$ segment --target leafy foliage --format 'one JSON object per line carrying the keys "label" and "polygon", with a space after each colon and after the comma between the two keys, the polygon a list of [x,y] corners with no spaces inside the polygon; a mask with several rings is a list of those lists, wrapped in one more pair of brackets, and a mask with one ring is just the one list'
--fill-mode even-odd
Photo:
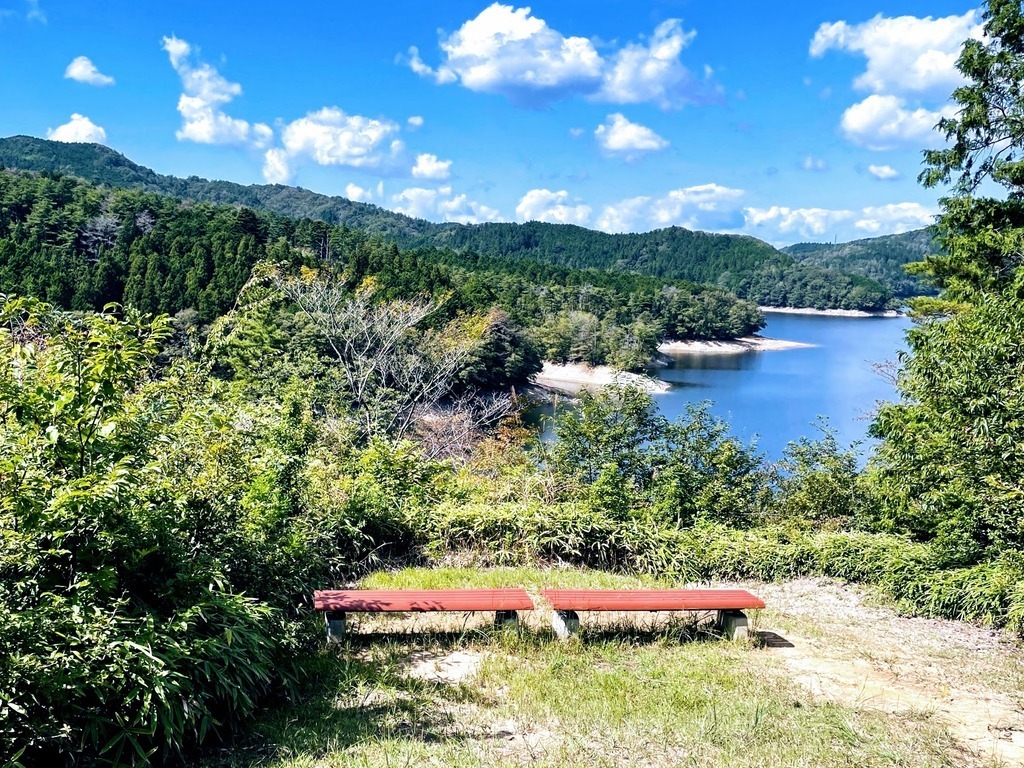
{"label": "leafy foliage", "polygon": [[[929,257],[916,268],[943,290],[937,299],[918,299],[914,304],[920,323],[909,335],[911,352],[898,379],[904,402],[883,407],[872,429],[883,441],[875,465],[882,493],[881,521],[891,528],[934,540],[947,561],[961,566],[995,558],[1010,550],[1019,552],[1024,543],[1020,456],[1022,412],[1020,395],[1024,356],[1022,347],[1024,275],[1020,268],[1024,228],[1024,133],[1020,130],[1024,79],[1024,12],[1018,2],[991,0],[984,11],[986,40],[967,40],[956,65],[967,81],[952,94],[960,109],[939,123],[951,146],[924,153],[929,168],[920,177],[927,186],[953,181],[955,196],[945,198],[937,236],[945,255]],[[1005,198],[975,197],[983,183],[1003,187]]]}
{"label": "leafy foliage", "polygon": [[719,235],[673,227],[642,234],[611,235],[575,226],[532,222],[524,224],[435,224],[388,211],[376,206],[280,185],[242,185],[193,177],[185,179],[159,175],[102,146],[61,143],[17,136],[0,140],[0,165],[39,172],[76,175],[98,184],[139,189],[207,203],[241,206],[294,218],[308,218],[361,230],[405,248],[433,248],[485,256],[513,262],[533,261],[580,269],[595,269],[633,272],[665,280],[715,283],[755,303],[769,303],[767,297],[800,306],[880,309],[891,299],[891,292],[873,280],[858,280],[834,270],[804,266],[760,240],[748,236]]}
{"label": "leafy foliage", "polygon": [[800,243],[784,247],[782,251],[794,257],[798,262],[809,263],[871,279],[889,288],[897,298],[907,298],[935,293],[935,289],[918,277],[908,274],[905,268],[908,264],[920,261],[936,251],[934,227],[930,227],[900,234],[887,235],[844,243]]}

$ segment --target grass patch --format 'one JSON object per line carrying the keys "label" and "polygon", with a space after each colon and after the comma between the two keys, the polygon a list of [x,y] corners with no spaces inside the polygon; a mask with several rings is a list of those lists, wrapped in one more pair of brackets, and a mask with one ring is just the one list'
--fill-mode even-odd
{"label": "grass patch", "polygon": [[[386,634],[353,634],[346,645],[324,651],[313,660],[317,682],[296,705],[267,713],[241,741],[207,759],[206,768],[329,768],[345,766],[634,766],[903,766],[912,768],[963,765],[963,755],[947,731],[925,712],[888,713],[816,700],[762,649],[715,639],[685,620],[650,630],[631,625],[591,627],[568,643],[555,642],[546,630],[404,633],[399,619]],[[360,585],[367,588],[540,587],[630,588],[674,585],[670,580],[565,569],[498,568],[489,570],[441,568],[369,575]],[[417,660],[435,659],[439,666],[455,656],[474,658],[476,663],[464,677],[446,682],[416,676]]]}

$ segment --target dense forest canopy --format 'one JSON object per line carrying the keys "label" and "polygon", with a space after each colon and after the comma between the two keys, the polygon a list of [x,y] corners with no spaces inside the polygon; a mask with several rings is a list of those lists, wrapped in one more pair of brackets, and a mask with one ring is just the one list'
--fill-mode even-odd
{"label": "dense forest canopy", "polygon": [[105,186],[136,188],[197,201],[246,206],[295,218],[312,218],[377,234],[403,248],[438,247],[508,258],[537,260],[567,267],[631,271],[664,279],[714,283],[759,305],[876,310],[886,307],[892,298],[892,291],[873,280],[814,265],[797,264],[792,257],[753,237],[692,232],[678,226],[641,234],[612,235],[575,226],[531,222],[524,224],[437,224],[404,216],[375,206],[281,185],[242,185],[193,177],[182,179],[158,174],[101,145],[66,144],[21,136],[0,139],[0,164],[10,168],[74,175]]}
{"label": "dense forest canopy", "polygon": [[499,309],[524,333],[516,335],[527,359],[608,363],[631,369],[647,363],[665,338],[728,338],[745,335],[763,327],[763,318],[754,306],[718,288],[618,271],[567,268],[521,258],[486,257],[430,247],[402,250],[380,238],[351,228],[240,207],[191,202],[152,193],[99,187],[72,177],[2,171],[0,179],[0,291],[29,295],[75,310],[98,309],[111,302],[129,305],[143,311],[174,315],[191,308],[200,324],[208,324],[231,309],[256,264],[265,261],[286,265],[289,270],[324,268],[344,276],[352,290],[370,284],[381,301],[427,296],[440,303],[432,321]]}
{"label": "dense forest canopy", "polygon": [[934,293],[935,288],[919,277],[908,273],[905,268],[907,264],[921,261],[927,256],[939,252],[935,228],[929,227],[900,234],[887,235],[842,243],[820,243],[806,242],[784,247],[782,251],[790,255],[800,263],[815,265],[857,275],[877,281],[891,290],[896,297],[905,298]]}

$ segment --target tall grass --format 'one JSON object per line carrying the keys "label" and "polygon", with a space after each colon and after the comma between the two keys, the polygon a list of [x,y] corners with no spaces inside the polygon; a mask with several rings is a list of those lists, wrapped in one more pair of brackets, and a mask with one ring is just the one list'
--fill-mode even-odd
{"label": "tall grass", "polygon": [[526,565],[541,562],[558,562],[626,573],[662,575],[684,582],[747,579],[774,581],[803,576],[826,576],[878,586],[907,612],[925,616],[976,621],[1024,633],[1024,560],[1016,553],[968,568],[942,569],[932,547],[897,535],[845,530],[814,530],[778,524],[740,530],[720,523],[702,523],[683,529],[650,519],[619,520],[584,504],[566,503],[443,504],[424,512],[417,525],[426,552],[436,557],[455,551],[474,553],[482,563],[497,565]]}

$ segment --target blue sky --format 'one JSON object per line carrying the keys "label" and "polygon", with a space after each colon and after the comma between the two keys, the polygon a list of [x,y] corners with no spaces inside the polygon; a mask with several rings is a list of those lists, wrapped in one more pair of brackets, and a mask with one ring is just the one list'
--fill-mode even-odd
{"label": "blue sky", "polygon": [[550,0],[524,5],[479,2],[271,3],[263,0],[159,3],[32,0],[0,0],[0,135],[26,134],[63,140],[97,140],[162,173],[233,180],[242,183],[283,182],[358,199],[437,221],[563,221],[609,231],[643,231],[675,224],[694,229],[751,234],[778,245],[808,240],[842,241],[921,227],[936,213],[938,192],[917,185],[923,147],[938,145],[933,127],[958,81],[953,64],[962,39],[980,34],[981,12],[970,2],[711,3],[704,0]]}

